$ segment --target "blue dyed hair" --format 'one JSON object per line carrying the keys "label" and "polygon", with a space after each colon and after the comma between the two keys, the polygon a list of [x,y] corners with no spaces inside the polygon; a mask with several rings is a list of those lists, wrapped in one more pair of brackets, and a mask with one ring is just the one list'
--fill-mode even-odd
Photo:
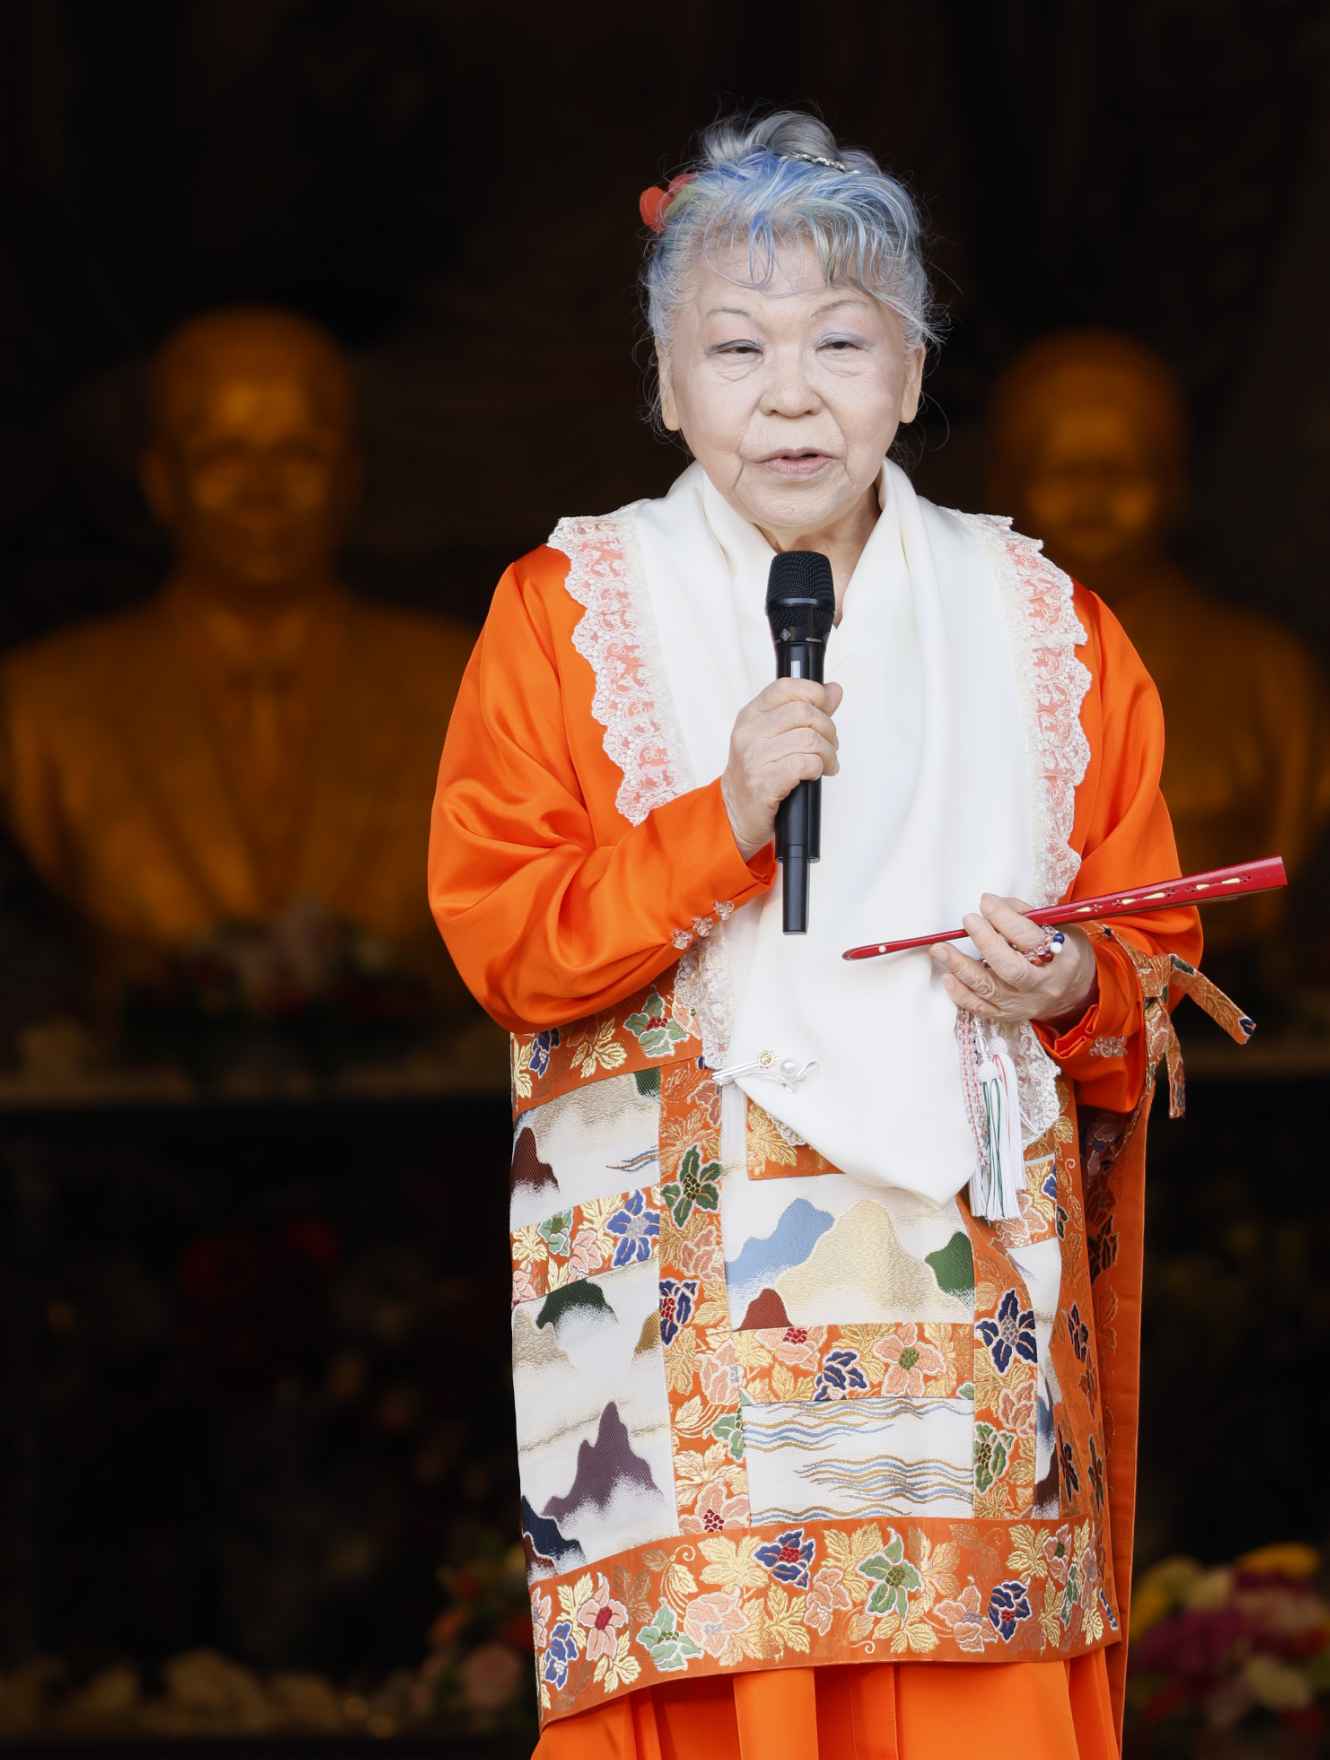
{"label": "blue dyed hair", "polygon": [[650,242],[642,273],[646,315],[658,354],[668,350],[674,311],[686,296],[689,273],[697,259],[712,250],[747,244],[750,284],[767,286],[776,270],[779,244],[793,238],[809,243],[821,262],[828,285],[853,285],[890,308],[900,318],[907,347],[936,345],[942,327],[922,258],[919,214],[909,192],[865,151],[841,149],[825,123],[810,114],[786,109],[759,119],[727,118],[703,132],[700,155],[689,168],[693,179],[678,190],[666,209],[663,231]]}

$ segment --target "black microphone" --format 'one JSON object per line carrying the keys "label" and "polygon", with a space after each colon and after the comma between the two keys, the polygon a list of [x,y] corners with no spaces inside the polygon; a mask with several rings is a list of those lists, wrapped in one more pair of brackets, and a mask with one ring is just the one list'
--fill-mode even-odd
{"label": "black microphone", "polygon": [[[776,650],[778,678],[797,677],[822,682],[825,646],[835,619],[835,593],[829,558],[819,552],[796,550],[776,555],[771,564],[765,606]],[[776,821],[776,852],[783,869],[783,927],[786,934],[807,932],[809,907],[809,864],[820,859],[821,779],[800,782],[779,806]]]}

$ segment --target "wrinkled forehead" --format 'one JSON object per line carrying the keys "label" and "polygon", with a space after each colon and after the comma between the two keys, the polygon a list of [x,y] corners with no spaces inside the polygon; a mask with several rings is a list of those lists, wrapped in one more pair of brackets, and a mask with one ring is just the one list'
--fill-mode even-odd
{"label": "wrinkled forehead", "polygon": [[879,309],[879,304],[856,283],[831,278],[814,246],[798,234],[778,236],[773,251],[727,236],[700,241],[684,273],[683,282],[687,302],[706,310],[718,303],[743,304],[751,308],[767,303],[786,309],[814,309],[833,299]]}

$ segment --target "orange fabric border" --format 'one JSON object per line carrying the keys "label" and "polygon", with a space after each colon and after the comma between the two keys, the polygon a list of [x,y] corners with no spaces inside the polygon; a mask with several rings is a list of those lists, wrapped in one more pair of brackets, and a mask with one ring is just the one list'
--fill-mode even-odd
{"label": "orange fabric border", "polygon": [[1010,1523],[881,1520],[850,1524],[818,1522],[790,1531],[773,1526],[683,1537],[626,1551],[583,1569],[539,1581],[531,1588],[542,1721],[564,1718],[628,1690],[681,1678],[693,1679],[739,1670],[924,1658],[973,1664],[1068,1659],[1112,1642],[1118,1621],[1097,1568],[1102,1542],[1093,1520]]}

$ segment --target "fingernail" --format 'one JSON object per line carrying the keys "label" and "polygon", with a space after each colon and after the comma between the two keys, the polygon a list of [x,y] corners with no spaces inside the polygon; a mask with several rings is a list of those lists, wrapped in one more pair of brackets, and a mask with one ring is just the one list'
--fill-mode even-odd
{"label": "fingernail", "polygon": [[988,893],[981,894],[981,909],[987,911],[998,903],[996,896]]}

